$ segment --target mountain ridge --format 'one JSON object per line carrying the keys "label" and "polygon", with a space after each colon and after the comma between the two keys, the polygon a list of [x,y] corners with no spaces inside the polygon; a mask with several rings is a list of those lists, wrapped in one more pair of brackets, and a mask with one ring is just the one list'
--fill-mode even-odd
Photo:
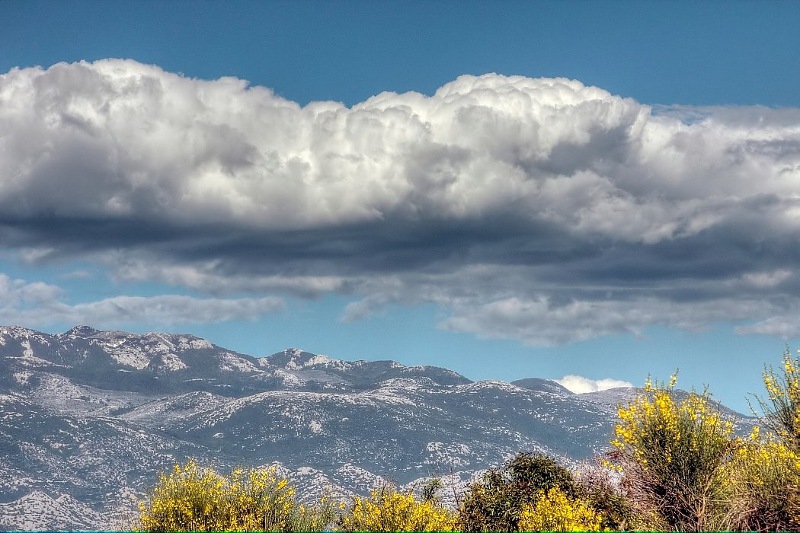
{"label": "mountain ridge", "polygon": [[[431,476],[442,476],[451,487],[463,487],[481,471],[496,465],[519,451],[548,453],[569,464],[590,458],[608,447],[617,406],[607,396],[575,395],[551,380],[528,378],[514,382],[473,381],[451,370],[430,366],[406,366],[393,361],[346,361],[291,348],[260,358],[230,351],[193,335],[154,333],[137,334],[78,326],[60,334],[48,334],[14,326],[0,327],[0,523],[0,529],[115,529],[121,516],[133,520],[136,500],[143,498],[160,473],[189,458],[224,471],[235,466],[277,465],[308,498],[327,490],[339,496],[368,491],[384,479],[413,488]],[[741,416],[736,422],[744,428],[750,422]]]}

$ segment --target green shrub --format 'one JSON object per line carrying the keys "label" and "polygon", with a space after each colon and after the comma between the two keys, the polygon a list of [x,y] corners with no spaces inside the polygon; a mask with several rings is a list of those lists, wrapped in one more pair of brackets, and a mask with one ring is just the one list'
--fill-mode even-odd
{"label": "green shrub", "polygon": [[578,474],[578,491],[580,498],[599,514],[601,519],[600,526],[602,530],[625,530],[646,528],[647,524],[635,513],[631,503],[619,489],[618,484],[612,478],[612,472],[601,464],[584,467]]}
{"label": "green shrub", "polygon": [[481,480],[469,486],[459,510],[459,529],[466,531],[518,531],[521,513],[524,507],[535,503],[540,496],[553,488],[557,488],[569,497],[575,497],[577,488],[571,472],[545,455],[520,453],[505,464],[503,468],[488,471]]}

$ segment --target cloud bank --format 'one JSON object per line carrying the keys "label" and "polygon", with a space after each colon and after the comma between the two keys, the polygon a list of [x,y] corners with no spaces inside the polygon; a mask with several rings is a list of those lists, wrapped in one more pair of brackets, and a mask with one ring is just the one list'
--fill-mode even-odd
{"label": "cloud bank", "polygon": [[119,279],[166,282],[221,298],[243,291],[312,297],[334,292],[359,298],[342,312],[344,320],[359,320],[390,304],[434,303],[446,313],[440,327],[487,337],[516,338],[533,345],[562,343],[660,326],[699,329],[721,321],[741,322],[739,332],[800,336],[800,324],[786,318],[798,315],[800,246],[800,109],[651,107],[572,80],[494,75],[462,76],[430,95],[383,93],[349,108],[335,102],[314,102],[304,107],[239,79],[197,80],[124,59],[11,70],[0,78],[0,240],[20,258],[34,262],[73,257],[108,266]]}

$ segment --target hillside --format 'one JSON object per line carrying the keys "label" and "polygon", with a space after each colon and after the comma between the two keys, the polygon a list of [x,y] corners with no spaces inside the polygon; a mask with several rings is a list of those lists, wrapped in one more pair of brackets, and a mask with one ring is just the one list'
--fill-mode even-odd
{"label": "hillside", "polygon": [[[449,485],[464,486],[477,472],[498,464],[519,451],[542,451],[571,463],[592,457],[609,444],[619,391],[576,395],[552,381],[533,378],[514,382],[474,381],[447,369],[425,366],[409,367],[390,361],[344,361],[291,348],[261,359],[231,351],[189,335],[150,333],[142,335],[77,327],[63,334],[51,335],[17,327],[0,327],[0,529],[115,529],[129,527],[136,503],[154,483],[158,473],[188,458],[225,470],[237,465],[254,466],[278,464],[310,499],[325,490],[341,495],[367,491],[382,479],[412,485],[432,476],[444,476]],[[739,425],[748,426],[749,420],[737,414]]]}

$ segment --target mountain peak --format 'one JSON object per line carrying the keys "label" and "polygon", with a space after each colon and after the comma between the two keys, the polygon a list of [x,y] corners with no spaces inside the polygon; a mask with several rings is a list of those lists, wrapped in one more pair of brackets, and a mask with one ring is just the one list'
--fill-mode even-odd
{"label": "mountain peak", "polygon": [[14,338],[26,338],[31,336],[37,333],[36,331],[26,328],[18,326],[2,326],[0,329],[0,335],[4,336],[8,336]]}
{"label": "mountain peak", "polygon": [[304,351],[298,348],[288,348],[280,352],[271,355],[266,358],[271,365],[288,370],[298,370],[314,366],[320,364],[326,364],[338,361],[324,355],[320,355]]}
{"label": "mountain peak", "polygon": [[523,378],[525,379],[516,380],[511,382],[513,385],[530,390],[546,392],[565,395],[573,395],[575,394],[559,383],[553,380],[541,378]]}
{"label": "mountain peak", "polygon": [[88,337],[97,334],[98,330],[90,326],[86,325],[77,325],[63,334],[63,336],[72,337]]}

